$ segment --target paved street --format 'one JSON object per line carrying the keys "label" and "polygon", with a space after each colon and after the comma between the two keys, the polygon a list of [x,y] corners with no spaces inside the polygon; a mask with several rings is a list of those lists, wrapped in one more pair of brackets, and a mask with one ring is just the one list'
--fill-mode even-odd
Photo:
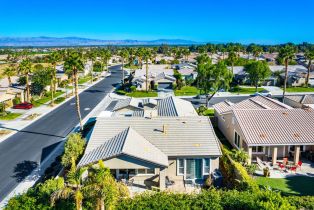
{"label": "paved street", "polygon": [[[27,176],[44,160],[59,143],[78,123],[75,107],[75,99],[73,98],[48,114],[33,123],[7,139],[0,144],[0,201],[16,187],[18,183],[22,181]],[[82,119],[89,114],[92,110],[112,89],[113,85],[121,81],[122,74],[119,70],[120,66],[118,67],[111,67],[112,75],[96,84],[90,88],[81,93],[80,96]]]}

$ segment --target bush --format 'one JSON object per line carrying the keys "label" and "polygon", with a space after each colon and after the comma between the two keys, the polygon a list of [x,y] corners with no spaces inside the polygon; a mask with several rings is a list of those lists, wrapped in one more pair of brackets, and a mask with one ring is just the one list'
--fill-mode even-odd
{"label": "bush", "polygon": [[303,209],[314,210],[314,196],[288,196],[287,199],[288,199],[290,204],[294,206],[298,209]]}
{"label": "bush", "polygon": [[21,99],[19,97],[15,97],[13,100],[13,103],[14,105],[19,104],[21,103]]}
{"label": "bush", "polygon": [[248,173],[248,174],[253,175],[254,173],[257,169],[257,165],[255,164],[250,164],[252,165],[247,165],[245,166]]}
{"label": "bush", "polygon": [[66,88],[64,87],[68,86],[69,82],[68,80],[64,80],[62,81],[61,81],[59,85],[61,88]]}
{"label": "bush", "polygon": [[126,95],[126,92],[123,90],[117,90],[116,93],[120,95]]}
{"label": "bush", "polygon": [[61,103],[66,100],[65,99],[64,97],[60,97],[54,100],[56,101],[53,101],[57,104]]}
{"label": "bush", "polygon": [[130,88],[131,92],[132,92],[136,91],[136,87],[135,86],[131,86]]}

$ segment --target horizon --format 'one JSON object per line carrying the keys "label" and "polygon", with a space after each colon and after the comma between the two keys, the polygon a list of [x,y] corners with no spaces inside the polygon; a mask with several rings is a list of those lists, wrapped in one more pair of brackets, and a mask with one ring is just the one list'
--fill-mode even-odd
{"label": "horizon", "polygon": [[[87,2],[80,0],[76,1],[72,0],[64,2],[60,0],[53,1],[49,0],[44,2],[36,0],[22,2],[15,0],[2,2],[2,8],[6,8],[0,13],[0,18],[7,20],[0,23],[0,37],[55,37],[59,38],[72,37],[107,40],[135,40],[148,41],[162,39],[179,39],[205,43],[220,42],[218,43],[236,42],[246,44],[252,43],[261,44],[270,44],[314,42],[314,29],[310,27],[314,20],[311,11],[314,7],[314,2],[309,0],[301,0],[297,3],[303,7],[298,7],[295,14],[295,1],[288,0],[283,3],[266,0],[261,4],[247,0],[240,0],[232,2],[225,0],[218,2],[206,2],[199,0],[183,3],[178,0],[169,1],[163,0],[148,3],[143,0],[128,2],[124,0],[117,2],[101,2],[94,0]],[[28,11],[27,16],[24,11]]]}

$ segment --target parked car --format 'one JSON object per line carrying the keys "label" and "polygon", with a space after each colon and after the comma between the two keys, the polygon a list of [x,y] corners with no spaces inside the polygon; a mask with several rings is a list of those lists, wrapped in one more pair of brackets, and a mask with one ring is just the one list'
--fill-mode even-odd
{"label": "parked car", "polygon": [[272,93],[271,92],[267,90],[262,90],[264,91],[257,92],[251,95],[252,96],[260,96],[271,97],[272,95]]}
{"label": "parked car", "polygon": [[17,104],[13,106],[13,109],[29,109],[33,108],[33,105],[31,103],[27,102],[22,102],[24,103]]}

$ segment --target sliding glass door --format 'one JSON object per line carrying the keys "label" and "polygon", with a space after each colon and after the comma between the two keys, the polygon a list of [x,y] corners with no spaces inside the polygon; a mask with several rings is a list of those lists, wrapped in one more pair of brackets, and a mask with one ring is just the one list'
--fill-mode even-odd
{"label": "sliding glass door", "polygon": [[192,179],[202,179],[202,160],[200,159],[186,159],[186,178],[187,180]]}

